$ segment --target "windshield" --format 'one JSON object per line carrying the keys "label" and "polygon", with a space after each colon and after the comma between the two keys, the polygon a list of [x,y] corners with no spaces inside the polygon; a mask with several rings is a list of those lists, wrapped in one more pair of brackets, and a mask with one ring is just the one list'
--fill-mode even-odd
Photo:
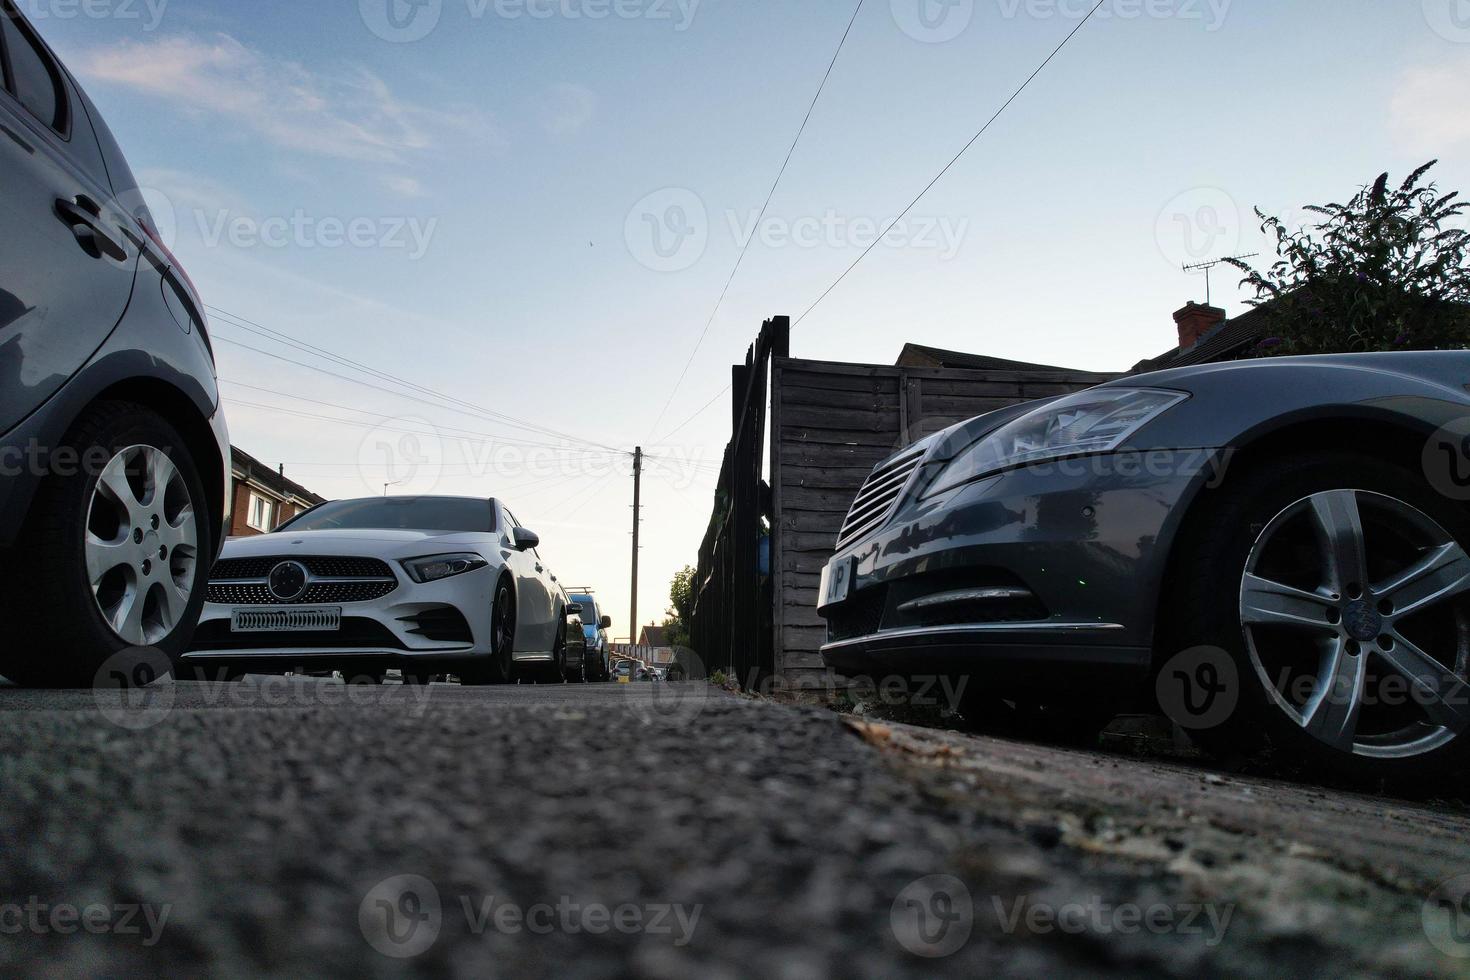
{"label": "windshield", "polygon": [[600,620],[594,599],[587,595],[571,595],[570,599],[574,603],[580,604],[582,608],[581,617],[584,623],[590,628],[594,627]]}
{"label": "windshield", "polygon": [[490,533],[494,530],[493,512],[488,500],[471,498],[427,497],[373,498],[330,502],[305,513],[278,528],[276,533],[342,529],[351,530],[386,529]]}

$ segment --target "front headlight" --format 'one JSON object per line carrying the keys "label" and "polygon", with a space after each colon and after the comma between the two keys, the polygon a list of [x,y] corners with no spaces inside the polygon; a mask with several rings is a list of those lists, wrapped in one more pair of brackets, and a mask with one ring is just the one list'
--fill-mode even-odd
{"label": "front headlight", "polygon": [[1112,452],[1153,419],[1189,397],[1186,393],[1155,389],[1099,388],[1067,396],[1003,425],[956,456],[933,483],[929,496],[1018,465],[1070,456]]}
{"label": "front headlight", "polygon": [[470,553],[461,553],[402,560],[400,563],[413,581],[422,584],[436,581],[473,571],[487,566],[488,562],[481,555]]}

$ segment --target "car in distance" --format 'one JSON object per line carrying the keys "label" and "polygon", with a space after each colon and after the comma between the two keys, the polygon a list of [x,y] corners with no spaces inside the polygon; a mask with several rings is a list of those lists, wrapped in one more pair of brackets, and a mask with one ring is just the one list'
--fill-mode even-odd
{"label": "car in distance", "polygon": [[423,682],[436,674],[455,674],[466,684],[504,683],[521,678],[561,681],[565,673],[568,621],[565,594],[539,553],[540,537],[522,526],[502,501],[484,498],[413,496],[333,501],[308,510],[267,535],[229,540],[211,574],[206,605],[185,662],[214,677],[230,678],[251,670],[341,670],[345,676],[381,679],[388,669],[401,669],[405,680]]}
{"label": "car in distance", "polygon": [[[207,575],[227,528],[229,445],[202,303],[189,278],[162,240],[115,138],[79,84],[9,0],[0,0],[0,288],[0,555],[0,608],[9,634],[26,642],[0,644],[0,673],[23,686],[89,686],[113,655],[134,648],[157,648],[174,661],[186,647],[204,602]],[[37,656],[36,644],[44,641],[49,655]]]}
{"label": "car in distance", "polygon": [[590,589],[570,590],[570,600],[581,605],[587,656],[586,680],[604,682],[612,679],[611,668],[610,643],[608,632],[613,626],[612,617],[602,614],[594,592]]}
{"label": "car in distance", "polygon": [[1470,719],[1470,511],[1470,393],[1470,352],[1406,352],[1278,358],[1187,367],[1113,381],[1095,389],[974,418],[908,447],[877,466],[853,504],[822,577],[819,610],[829,626],[823,659],[843,673],[946,673],[970,676],[962,712],[996,711],[1003,701],[1046,724],[1099,728],[1140,689],[1211,750],[1245,756],[1266,743],[1309,766],[1373,778],[1415,777],[1465,763]]}

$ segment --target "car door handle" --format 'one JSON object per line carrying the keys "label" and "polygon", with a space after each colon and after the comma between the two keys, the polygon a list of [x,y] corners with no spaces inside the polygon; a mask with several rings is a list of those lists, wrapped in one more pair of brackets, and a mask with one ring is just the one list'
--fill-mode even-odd
{"label": "car door handle", "polygon": [[535,570],[540,573],[544,571],[544,566],[539,563],[535,565]]}
{"label": "car door handle", "polygon": [[105,256],[119,262],[124,261],[129,257],[125,244],[109,230],[103,222],[101,206],[84,195],[80,195],[71,201],[63,200],[56,201],[56,211],[61,220],[74,230],[85,229],[89,234],[91,247],[79,236],[84,248],[95,257]]}

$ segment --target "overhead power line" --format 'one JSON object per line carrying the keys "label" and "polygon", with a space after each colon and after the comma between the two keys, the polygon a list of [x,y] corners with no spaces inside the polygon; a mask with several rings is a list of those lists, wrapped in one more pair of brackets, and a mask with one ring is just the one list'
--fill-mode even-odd
{"label": "overhead power line", "polygon": [[[529,441],[493,433],[459,427],[439,425],[431,422],[435,429],[442,433],[480,438],[506,445],[529,448],[542,448],[554,450],[561,454],[572,455],[610,457],[624,457],[631,454],[615,451],[579,448],[572,445]],[[232,387],[242,388],[325,407],[375,416],[384,422],[403,421],[386,415],[379,409],[373,409],[314,399],[297,394],[250,384],[222,377],[221,382]],[[371,423],[373,427],[380,427],[378,423]]]}
{"label": "overhead power line", "polygon": [[1100,0],[1081,21],[961,149],[909,204],[868,246],[794,323],[800,324],[887,236],[894,226],[908,214],[921,200],[992,126],[1061,52],[1107,0]]}
{"label": "overhead power line", "polygon": [[286,334],[210,305],[211,312],[222,315],[226,324],[370,376],[400,388],[404,388],[449,404],[436,404],[400,391],[365,382],[360,379],[325,370],[321,367],[253,347],[236,340],[221,338],[232,345],[349,382],[467,415],[476,415],[509,426],[614,452],[621,452],[613,447],[551,428],[499,411],[483,407],[377,369],[319,346],[295,339]]}
{"label": "overhead power line", "polygon": [[703,344],[755,237],[809,122],[866,0],[859,0],[854,11],[784,159],[752,229],[741,250],[698,340],[650,431],[650,435],[658,428],[689,371],[695,358]]}
{"label": "overhead power line", "polygon": [[682,423],[671,430],[655,442],[655,446],[664,443],[674,435],[681,431],[710,408],[726,394],[732,390],[733,384],[728,384],[708,402]]}

